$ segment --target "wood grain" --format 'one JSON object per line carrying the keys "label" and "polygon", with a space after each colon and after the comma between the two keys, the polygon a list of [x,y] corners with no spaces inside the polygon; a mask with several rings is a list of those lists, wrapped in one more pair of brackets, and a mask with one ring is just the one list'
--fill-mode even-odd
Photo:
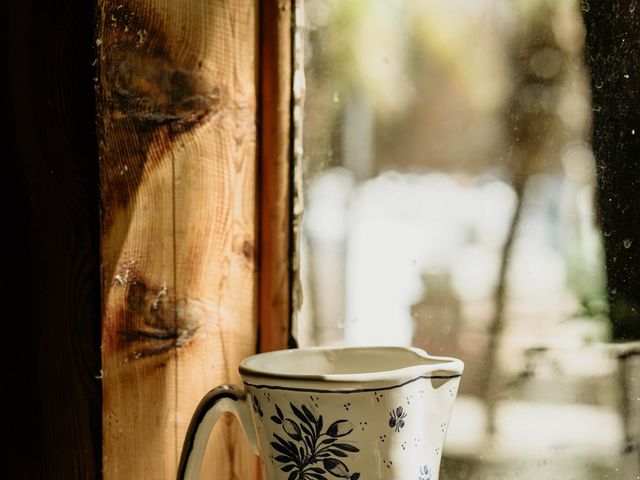
{"label": "wood grain", "polygon": [[259,351],[267,351],[285,348],[289,345],[291,312],[291,271],[290,258],[291,236],[291,137],[290,132],[291,116],[292,0],[266,0],[261,3],[260,20],[260,83],[261,87],[260,146],[260,267],[259,290]]}
{"label": "wood grain", "polygon": [[[98,126],[100,142],[100,178],[102,198],[102,242],[104,475],[105,479],[174,478],[186,427],[200,397],[219,383],[238,382],[237,365],[242,358],[254,352],[256,344],[256,127],[256,10],[253,0],[101,1],[97,40],[99,55]],[[258,466],[234,420],[225,419],[214,432],[203,470],[216,478],[255,478]]]}

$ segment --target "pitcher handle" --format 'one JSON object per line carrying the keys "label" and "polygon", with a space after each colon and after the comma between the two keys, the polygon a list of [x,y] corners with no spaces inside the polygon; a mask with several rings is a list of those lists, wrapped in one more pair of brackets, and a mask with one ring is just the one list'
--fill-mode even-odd
{"label": "pitcher handle", "polygon": [[251,418],[246,392],[234,385],[222,385],[208,392],[199,403],[192,417],[184,442],[178,469],[177,480],[198,480],[205,449],[211,432],[215,424],[221,415],[226,412],[231,412],[237,417],[240,423],[252,449],[257,452],[256,436]]}

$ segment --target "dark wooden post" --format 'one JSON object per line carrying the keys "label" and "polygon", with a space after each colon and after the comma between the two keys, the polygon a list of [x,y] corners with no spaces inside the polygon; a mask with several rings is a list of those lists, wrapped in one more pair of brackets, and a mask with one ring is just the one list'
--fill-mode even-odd
{"label": "dark wooden post", "polygon": [[640,8],[635,0],[593,1],[582,0],[582,8],[586,26],[587,63],[591,71],[591,81],[593,105],[593,145],[597,167],[598,188],[597,201],[604,241],[612,333],[615,340],[640,338]]}
{"label": "dark wooden post", "polygon": [[6,120],[3,137],[1,205],[4,228],[1,236],[4,255],[2,274],[2,315],[5,327],[4,393],[3,436],[8,440],[9,450],[5,452],[2,473],[5,478],[90,479],[101,477],[100,316],[99,275],[99,206],[97,148],[95,130],[93,46],[95,2],[82,0],[39,1],[38,0],[2,2],[0,14],[4,25],[0,32],[4,66],[3,75],[2,110]]}

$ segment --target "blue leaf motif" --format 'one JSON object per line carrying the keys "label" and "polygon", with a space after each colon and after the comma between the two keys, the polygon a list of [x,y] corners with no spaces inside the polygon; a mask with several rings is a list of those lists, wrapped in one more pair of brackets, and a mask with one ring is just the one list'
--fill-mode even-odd
{"label": "blue leaf motif", "polygon": [[285,432],[288,436],[294,440],[301,440],[302,436],[300,428],[297,423],[289,419],[285,419],[283,424],[283,428]]}
{"label": "blue leaf motif", "polygon": [[323,461],[323,465],[326,470],[333,475],[339,478],[348,478],[348,470],[345,464],[339,460],[330,458]]}
{"label": "blue leaf motif", "polygon": [[405,412],[401,406],[400,406],[395,409],[390,411],[389,426],[391,428],[398,432],[404,427],[405,423],[404,419],[407,417],[407,412]]}
{"label": "blue leaf motif", "polygon": [[344,420],[340,420],[333,422],[327,430],[327,434],[331,437],[336,438],[345,436],[349,434],[353,431],[353,427],[350,421]]}
{"label": "blue leaf motif", "polygon": [[430,469],[429,469],[427,465],[424,465],[420,467],[418,480],[430,480],[432,475],[432,473]]}
{"label": "blue leaf motif", "polygon": [[276,414],[269,417],[273,423],[280,426],[284,435],[273,434],[273,441],[269,443],[276,453],[272,458],[276,462],[280,464],[280,470],[288,474],[288,480],[328,480],[336,478],[350,480],[357,480],[361,477],[359,472],[350,472],[347,463],[350,457],[361,450],[346,438],[354,429],[352,424],[346,419],[340,419],[333,421],[327,429],[323,431],[324,420],[322,415],[316,415],[305,405],[297,406],[289,402],[289,408],[292,415],[287,416],[278,405],[275,405]]}

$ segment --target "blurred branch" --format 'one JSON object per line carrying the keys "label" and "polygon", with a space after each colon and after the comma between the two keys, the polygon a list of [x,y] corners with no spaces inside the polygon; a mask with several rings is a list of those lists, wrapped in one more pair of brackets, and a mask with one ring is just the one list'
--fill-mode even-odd
{"label": "blurred branch", "polygon": [[[520,222],[527,182],[534,173],[544,170],[549,156],[556,155],[562,142],[556,106],[564,73],[562,67],[566,62],[566,54],[558,43],[552,28],[554,8],[545,2],[540,2],[531,10],[533,4],[527,3],[528,9],[520,10],[520,27],[510,42],[510,58],[513,80],[513,91],[504,116],[505,129],[512,149],[508,164],[516,197],[516,204],[502,252],[498,281],[494,294],[494,314],[487,331],[488,339],[485,370],[486,376],[482,393],[487,405],[487,434],[494,435],[496,428],[495,411],[499,394],[501,373],[498,364],[498,357],[505,323],[509,265],[517,238],[517,231]],[[557,67],[549,66],[553,62]]]}
{"label": "blurred branch", "polygon": [[520,176],[515,179],[513,186],[516,194],[516,206],[510,224],[505,244],[501,253],[501,260],[498,281],[494,295],[494,315],[488,330],[487,358],[485,368],[487,378],[483,385],[482,397],[486,399],[487,411],[487,433],[492,436],[495,432],[495,413],[498,394],[499,372],[497,366],[497,360],[505,322],[505,310],[507,279],[507,275],[517,230],[520,221],[524,196],[524,192],[527,176]]}

